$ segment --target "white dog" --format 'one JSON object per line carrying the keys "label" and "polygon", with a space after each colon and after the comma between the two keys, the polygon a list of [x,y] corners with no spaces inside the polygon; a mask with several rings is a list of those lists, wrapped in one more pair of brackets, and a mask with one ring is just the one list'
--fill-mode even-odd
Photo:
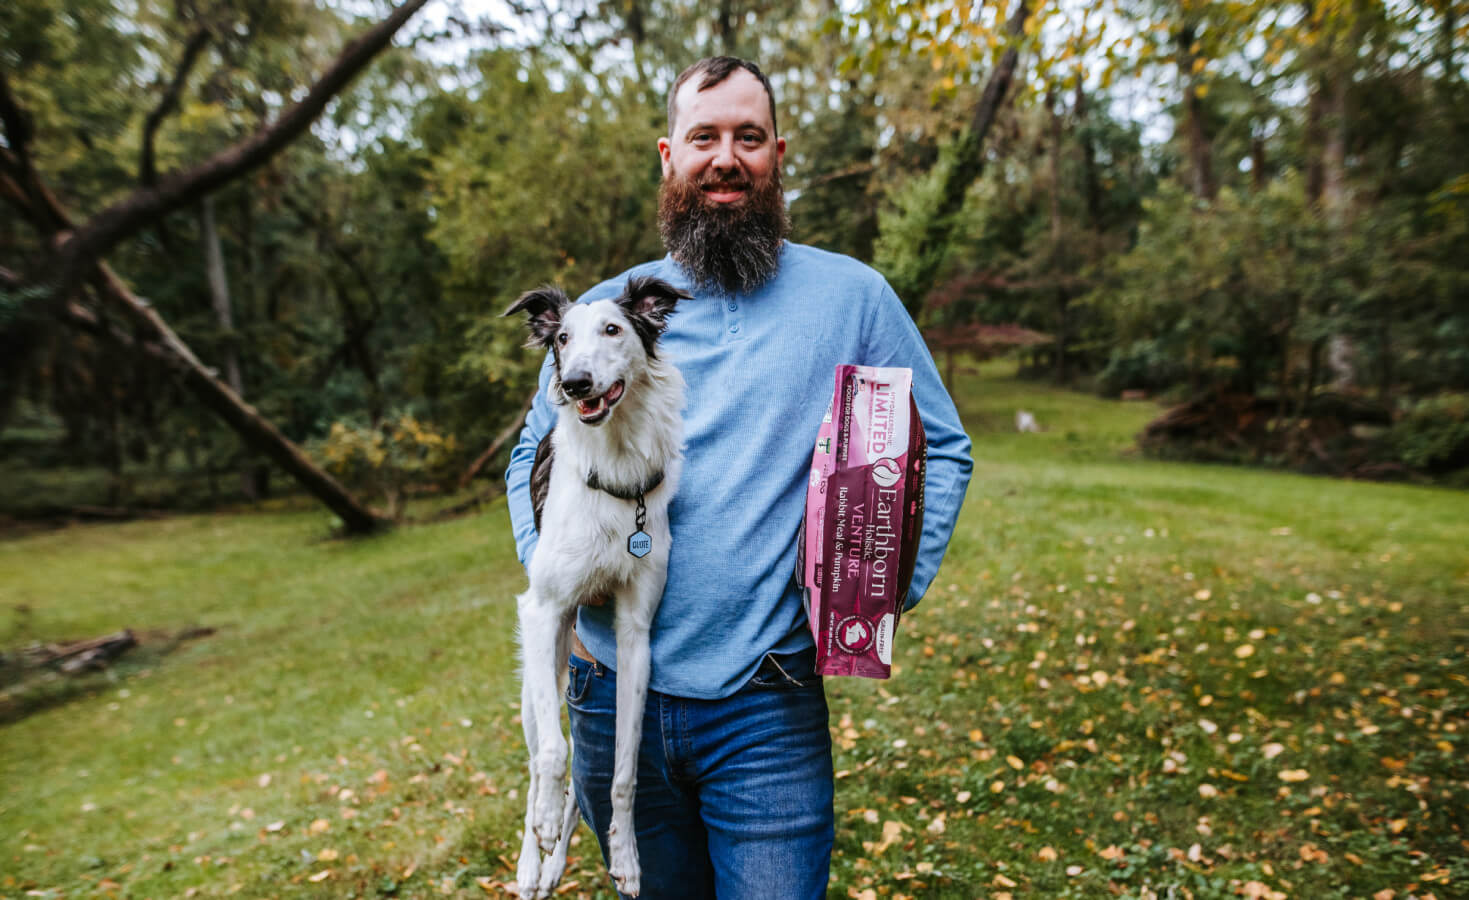
{"label": "white dog", "polygon": [[523,294],[505,313],[527,312],[532,345],[552,350],[555,370],[549,390],[559,409],[557,422],[538,447],[530,480],[539,540],[528,566],[530,588],[517,598],[522,656],[522,719],[531,760],[525,831],[517,873],[520,897],[548,898],[563,874],[576,807],[566,783],[568,744],[561,729],[560,704],[566,690],[568,656],[577,607],[592,597],[607,596],[615,603],[617,682],[614,771],[611,792],[612,816],[608,833],[609,871],[622,894],[638,895],[641,879],[632,812],[638,749],[650,665],[649,630],[664,589],[671,540],[666,509],[677,488],[682,463],[684,382],[676,367],[657,355],[657,343],[677,302],[689,296],[657,278],[633,278],[619,298],[574,306],[561,291],[547,288]]}

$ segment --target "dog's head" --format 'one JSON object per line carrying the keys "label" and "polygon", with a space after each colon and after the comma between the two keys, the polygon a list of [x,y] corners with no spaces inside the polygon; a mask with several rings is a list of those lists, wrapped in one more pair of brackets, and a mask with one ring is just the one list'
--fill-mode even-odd
{"label": "dog's head", "polygon": [[547,286],[521,295],[504,315],[526,312],[531,336],[527,345],[552,350],[555,368],[555,386],[567,402],[574,402],[580,421],[594,426],[606,420],[631,386],[636,385],[651,362],[657,359],[656,346],[678,301],[690,296],[657,278],[631,278],[619,298],[574,305],[561,290]]}

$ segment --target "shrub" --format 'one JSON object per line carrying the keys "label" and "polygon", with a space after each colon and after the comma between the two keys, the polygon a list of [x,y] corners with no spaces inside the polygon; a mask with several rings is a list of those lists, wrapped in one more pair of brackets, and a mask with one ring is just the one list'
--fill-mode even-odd
{"label": "shrub", "polygon": [[395,519],[400,515],[404,493],[411,485],[442,482],[453,474],[452,467],[458,459],[458,443],[452,435],[443,435],[406,414],[375,427],[352,426],[340,421],[333,423],[327,437],[313,445],[312,450],[327,469],[353,490],[382,497],[387,505],[387,513]]}
{"label": "shrub", "polygon": [[1408,408],[1406,413],[1391,429],[1388,438],[1401,460],[1415,469],[1440,474],[1469,466],[1469,394],[1454,394],[1446,393],[1418,401]]}

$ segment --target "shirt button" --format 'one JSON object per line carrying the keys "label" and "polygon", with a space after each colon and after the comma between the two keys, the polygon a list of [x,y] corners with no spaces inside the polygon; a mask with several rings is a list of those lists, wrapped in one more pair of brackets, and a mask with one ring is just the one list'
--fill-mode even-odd
{"label": "shirt button", "polygon": [[732,335],[738,333],[740,329],[738,324],[733,324],[729,326],[729,331]]}
{"label": "shirt button", "polygon": [[736,303],[732,302],[728,304],[728,309],[731,311],[735,311],[738,309],[738,305]]}

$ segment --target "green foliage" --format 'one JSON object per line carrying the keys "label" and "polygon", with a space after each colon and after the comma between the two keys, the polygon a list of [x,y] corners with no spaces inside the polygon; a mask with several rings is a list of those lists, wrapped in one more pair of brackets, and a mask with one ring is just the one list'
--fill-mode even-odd
{"label": "green foliage", "polygon": [[[1288,398],[1308,393],[1323,380],[1324,373],[1297,362],[1315,352],[1333,328],[1335,290],[1341,272],[1328,252],[1326,226],[1308,210],[1297,179],[1285,178],[1260,193],[1242,196],[1227,188],[1213,204],[1201,204],[1181,188],[1166,184],[1147,202],[1135,247],[1112,261],[1105,283],[1086,301],[1112,318],[1121,343],[1108,367],[1115,373],[1157,386],[1182,373],[1195,386],[1220,385],[1247,392],[1269,388]],[[1150,359],[1157,365],[1150,371],[1138,371],[1138,364]]]}
{"label": "green foliage", "polygon": [[410,488],[424,484],[445,483],[456,473],[454,466],[461,463],[458,441],[451,435],[447,436],[420,422],[411,415],[404,414],[377,427],[361,427],[339,422],[333,424],[326,438],[314,444],[311,451],[322,461],[325,468],[355,491],[384,498],[389,516],[396,518],[401,514],[406,493]]}
{"label": "green foliage", "polygon": [[1469,467],[1469,394],[1445,394],[1419,400],[1411,404],[1388,434],[1388,439],[1395,448],[1400,459],[1412,467],[1429,472],[1443,472]]}

